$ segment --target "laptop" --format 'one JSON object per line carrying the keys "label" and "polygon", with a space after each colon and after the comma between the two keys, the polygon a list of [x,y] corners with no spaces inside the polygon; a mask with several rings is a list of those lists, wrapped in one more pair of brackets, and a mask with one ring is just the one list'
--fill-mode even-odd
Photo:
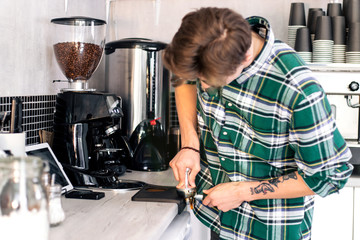
{"label": "laptop", "polygon": [[48,161],[50,169],[50,175],[55,174],[55,183],[61,185],[62,189],[61,193],[63,194],[69,192],[74,189],[74,188],[68,177],[63,169],[62,165],[61,164],[58,160],[50,147],[48,143],[42,143],[40,144],[30,145],[25,147],[26,154],[29,156],[35,156]]}

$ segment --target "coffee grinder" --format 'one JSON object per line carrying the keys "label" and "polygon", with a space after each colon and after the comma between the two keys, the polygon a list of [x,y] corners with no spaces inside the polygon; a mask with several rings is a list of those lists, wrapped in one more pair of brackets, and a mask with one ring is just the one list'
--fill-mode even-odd
{"label": "coffee grinder", "polygon": [[88,81],[98,66],[103,55],[106,31],[106,21],[85,17],[52,18],[55,29],[55,39],[53,47],[57,62],[62,72],[66,76],[68,83],[68,88],[64,88],[57,95],[54,119],[54,131],[53,150],[59,160],[62,164],[74,186],[86,186],[109,187],[117,183],[117,177],[123,174],[126,168],[122,161],[129,157],[130,151],[120,134],[121,122],[123,115],[120,98],[113,94],[100,92],[88,88]]}

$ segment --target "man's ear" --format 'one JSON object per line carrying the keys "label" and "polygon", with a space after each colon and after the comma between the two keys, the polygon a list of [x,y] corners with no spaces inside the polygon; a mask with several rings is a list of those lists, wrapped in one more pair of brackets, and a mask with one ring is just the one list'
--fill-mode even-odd
{"label": "man's ear", "polygon": [[245,57],[242,63],[242,65],[247,66],[250,64],[251,64],[252,54],[253,56],[253,51],[250,49],[249,48],[245,54]]}

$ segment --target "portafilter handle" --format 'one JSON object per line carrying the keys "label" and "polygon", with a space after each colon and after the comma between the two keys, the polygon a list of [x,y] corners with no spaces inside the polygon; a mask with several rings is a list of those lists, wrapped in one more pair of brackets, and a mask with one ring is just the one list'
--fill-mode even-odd
{"label": "portafilter handle", "polygon": [[193,209],[194,197],[196,194],[196,189],[195,187],[189,188],[188,179],[188,177],[190,170],[189,168],[186,168],[185,177],[185,188],[177,188],[177,193],[178,191],[179,196],[183,197],[185,200],[186,204],[189,204],[191,209]]}
{"label": "portafilter handle", "polygon": [[185,186],[186,190],[188,187],[188,177],[190,170],[189,168],[186,168],[185,177]]}

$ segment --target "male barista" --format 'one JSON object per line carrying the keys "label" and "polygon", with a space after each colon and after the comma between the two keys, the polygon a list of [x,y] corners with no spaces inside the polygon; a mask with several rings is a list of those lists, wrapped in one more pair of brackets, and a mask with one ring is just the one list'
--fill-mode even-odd
{"label": "male barista", "polygon": [[191,185],[197,187],[197,192],[206,196],[203,200],[195,202],[194,213],[200,221],[211,229],[212,239],[310,239],[313,208],[315,194],[323,197],[339,191],[345,184],[352,171],[352,166],[347,162],[351,157],[350,151],[338,130],[331,113],[331,108],[323,90],[309,69],[295,52],[287,45],[275,39],[269,24],[263,17],[251,17],[245,20],[237,13],[227,8],[202,8],[185,16],[180,27],[164,54],[165,65],[178,77],[173,80],[181,133],[182,148],[170,163],[179,187],[184,187],[186,167],[191,170],[189,181]]}

